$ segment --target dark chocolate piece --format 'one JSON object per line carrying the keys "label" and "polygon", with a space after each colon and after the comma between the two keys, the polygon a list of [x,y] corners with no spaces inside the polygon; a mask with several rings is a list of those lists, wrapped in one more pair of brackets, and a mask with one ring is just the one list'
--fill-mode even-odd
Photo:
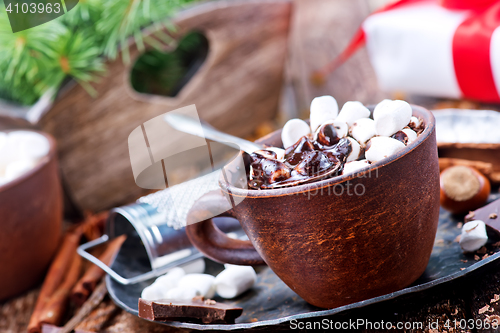
{"label": "dark chocolate piece", "polygon": [[223,303],[216,302],[212,300],[208,300],[194,299],[190,301],[184,300],[166,300],[150,301],[139,298],[139,317],[150,320],[157,321],[184,321],[207,324],[214,323],[234,323],[235,319],[242,314],[243,309],[238,307],[233,307]]}
{"label": "dark chocolate piece", "polygon": [[500,218],[492,218],[499,215],[500,215],[500,199],[497,199],[489,204],[478,209],[470,213],[465,216],[465,222],[476,220],[480,220],[484,222],[488,227],[489,231],[494,231],[500,237]]}

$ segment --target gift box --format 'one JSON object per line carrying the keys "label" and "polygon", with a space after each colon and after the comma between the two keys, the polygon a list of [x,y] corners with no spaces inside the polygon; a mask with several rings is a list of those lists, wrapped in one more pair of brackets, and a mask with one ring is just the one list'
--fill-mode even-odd
{"label": "gift box", "polygon": [[387,6],[369,16],[364,22],[349,46],[330,66],[329,71],[347,59],[359,47],[365,43],[381,89],[386,91],[407,93],[438,97],[465,98],[486,102],[500,103],[500,1],[482,0],[402,0]]}

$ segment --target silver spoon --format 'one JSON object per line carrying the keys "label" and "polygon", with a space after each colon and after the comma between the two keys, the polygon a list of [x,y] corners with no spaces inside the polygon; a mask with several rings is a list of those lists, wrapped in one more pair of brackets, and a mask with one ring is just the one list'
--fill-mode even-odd
{"label": "silver spoon", "polygon": [[[164,118],[167,123],[175,129],[183,132],[203,138],[222,143],[232,143],[237,145],[240,149],[249,154],[250,154],[256,151],[265,149],[267,148],[263,145],[245,140],[217,130],[209,125],[200,122],[190,117],[184,115],[172,113],[168,113]],[[321,174],[307,178],[294,181],[271,184],[270,188],[282,188],[321,180],[330,176],[337,172],[340,167],[340,162],[335,167]]]}
{"label": "silver spoon", "polygon": [[221,132],[210,126],[190,117],[170,112],[164,118],[169,125],[175,129],[183,132],[203,138],[222,143],[232,143],[238,146],[242,150],[249,154],[250,154],[256,151],[265,149],[264,145],[259,144],[252,142]]}

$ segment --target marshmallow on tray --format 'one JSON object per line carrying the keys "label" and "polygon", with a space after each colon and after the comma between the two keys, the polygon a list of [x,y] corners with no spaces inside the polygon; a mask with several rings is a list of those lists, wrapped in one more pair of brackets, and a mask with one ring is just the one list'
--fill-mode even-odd
{"label": "marshmallow on tray", "polygon": [[180,268],[182,268],[186,274],[201,273],[205,272],[205,261],[202,257],[193,261],[187,263],[180,266]]}
{"label": "marshmallow on tray", "polygon": [[157,300],[163,299],[167,297],[166,292],[167,294],[168,290],[166,290],[159,284],[154,283],[144,288],[141,294],[141,298],[152,301]]}
{"label": "marshmallow on tray", "polygon": [[212,298],[215,293],[215,288],[214,283],[215,277],[211,275],[207,274],[189,274],[184,276],[180,279],[178,284],[178,288],[188,288],[190,287],[196,289],[198,293],[198,295],[202,296],[206,298]]}
{"label": "marshmallow on tray", "polygon": [[338,105],[336,100],[332,96],[323,96],[314,98],[310,106],[310,125],[312,132],[316,131],[319,126],[325,122],[329,120],[333,120],[337,117],[338,113]]}
{"label": "marshmallow on tray", "polygon": [[485,222],[479,220],[475,220],[466,223],[463,225],[460,240],[460,246],[464,252],[473,252],[478,250],[487,243],[488,239]]}
{"label": "marshmallow on tray", "polygon": [[238,296],[249,289],[255,284],[257,277],[255,270],[250,266],[225,265],[226,269],[217,275],[215,279],[215,283],[216,289],[217,294],[223,298],[230,299],[234,298]]}
{"label": "marshmallow on tray", "polygon": [[191,300],[195,297],[200,295],[199,291],[196,289],[192,287],[178,287],[169,290],[165,293],[165,297],[162,298],[164,299],[181,300]]}

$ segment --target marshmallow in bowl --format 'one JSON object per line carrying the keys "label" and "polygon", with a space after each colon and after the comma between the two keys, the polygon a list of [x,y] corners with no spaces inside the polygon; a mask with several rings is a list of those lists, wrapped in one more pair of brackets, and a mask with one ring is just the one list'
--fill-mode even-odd
{"label": "marshmallow in bowl", "polygon": [[0,185],[11,181],[21,176],[36,166],[48,155],[50,148],[50,144],[47,138],[40,134],[33,131],[21,130],[17,130],[6,133],[0,131]]}
{"label": "marshmallow in bowl", "polygon": [[302,137],[309,134],[311,131],[308,124],[304,121],[300,119],[295,118],[288,121],[284,126],[282,130],[281,137],[283,145],[285,149],[291,146],[295,143]]}
{"label": "marshmallow in bowl", "polygon": [[333,120],[337,117],[338,113],[338,105],[336,100],[332,96],[323,96],[314,98],[310,106],[310,125],[312,132],[315,132],[319,126],[329,120]]}

